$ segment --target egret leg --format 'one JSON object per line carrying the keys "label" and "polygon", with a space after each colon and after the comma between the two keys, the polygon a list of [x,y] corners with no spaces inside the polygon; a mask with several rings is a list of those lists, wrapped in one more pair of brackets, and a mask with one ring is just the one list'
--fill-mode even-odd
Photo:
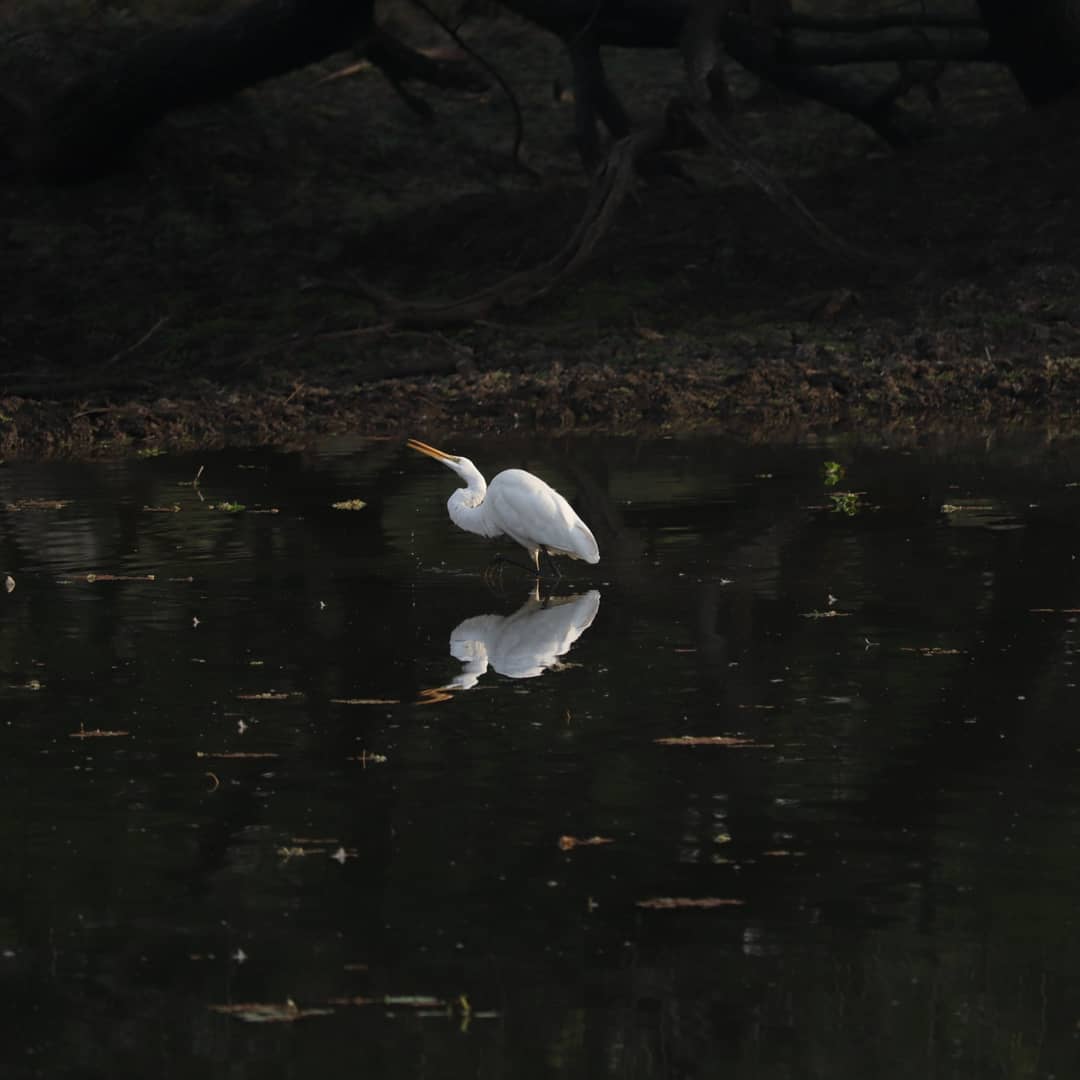
{"label": "egret leg", "polygon": [[540,549],[537,558],[537,574],[538,578],[543,576],[540,570],[540,559],[542,554],[545,567],[549,572],[549,576],[553,575],[556,580],[561,580],[561,572],[550,553],[545,549]]}
{"label": "egret leg", "polygon": [[536,576],[537,572],[533,567],[521,562],[512,559],[500,553],[495,553],[492,558],[488,568],[502,568],[506,566],[512,566],[525,571],[531,575]]}

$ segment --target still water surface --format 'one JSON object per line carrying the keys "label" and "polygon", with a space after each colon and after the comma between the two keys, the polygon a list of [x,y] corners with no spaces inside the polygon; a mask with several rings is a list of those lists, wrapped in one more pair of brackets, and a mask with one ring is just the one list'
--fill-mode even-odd
{"label": "still water surface", "polygon": [[564,564],[565,577],[537,598],[521,575],[484,580],[488,549],[445,518],[453,474],[391,443],[337,442],[308,453],[233,452],[92,464],[6,465],[0,472],[0,569],[16,586],[0,596],[0,973],[8,1017],[0,1062],[7,1077],[581,1077],[898,1078],[1073,1077],[1080,1066],[1080,750],[1076,653],[1080,584],[1080,447],[1031,438],[893,449],[872,440],[751,448],[717,440],[454,444],[489,473],[513,464],[539,472],[567,495],[598,536],[601,565]]}

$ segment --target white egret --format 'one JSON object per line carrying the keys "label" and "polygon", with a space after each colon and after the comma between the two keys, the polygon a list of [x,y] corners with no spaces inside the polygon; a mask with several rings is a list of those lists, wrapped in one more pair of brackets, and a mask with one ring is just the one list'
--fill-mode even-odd
{"label": "white egret", "polygon": [[539,577],[541,552],[547,556],[564,555],[595,565],[599,560],[598,546],[592,532],[562,496],[537,476],[521,469],[508,469],[497,474],[489,486],[480,472],[469,459],[443,452],[415,439],[408,439],[407,446],[441,462],[458,474],[467,486],[454,492],[447,503],[450,519],[462,529],[489,538],[505,535],[527,549]]}

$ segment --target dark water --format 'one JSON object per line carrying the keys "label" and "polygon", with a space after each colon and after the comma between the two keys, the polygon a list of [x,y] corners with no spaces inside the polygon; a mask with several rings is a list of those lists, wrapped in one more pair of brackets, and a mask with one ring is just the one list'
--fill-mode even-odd
{"label": "dark water", "polygon": [[[309,454],[242,453],[0,468],[1,567],[16,583],[1,599],[0,973],[7,1015],[0,1064],[8,1077],[727,1077],[748,1078],[1075,1077],[1080,1056],[1080,754],[1076,650],[1080,584],[1080,447],[1035,438],[897,449],[855,439],[794,448],[740,447],[717,441],[455,444],[487,470],[518,464],[548,476],[592,524],[603,553],[598,568],[571,565],[546,605],[511,570],[493,587],[480,575],[489,552],[445,519],[453,475],[395,443],[337,444]],[[679,736],[723,738],[701,746],[657,743]],[[352,497],[368,503],[356,513],[330,506]],[[612,842],[568,847],[562,836]],[[280,1022],[253,1022],[260,1003]]]}

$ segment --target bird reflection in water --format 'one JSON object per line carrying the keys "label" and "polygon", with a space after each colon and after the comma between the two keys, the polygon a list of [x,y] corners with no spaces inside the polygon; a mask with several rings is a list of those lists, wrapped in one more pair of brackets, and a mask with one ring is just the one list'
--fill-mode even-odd
{"label": "bird reflection in water", "polygon": [[532,678],[564,666],[559,661],[594,621],[599,607],[600,593],[596,589],[580,595],[542,598],[536,589],[521,608],[509,615],[483,614],[464,619],[452,632],[450,638],[450,654],[463,663],[462,671],[447,685],[421,692],[421,701],[428,704],[446,700],[456,691],[472,689],[490,667],[497,673],[512,679]]}

